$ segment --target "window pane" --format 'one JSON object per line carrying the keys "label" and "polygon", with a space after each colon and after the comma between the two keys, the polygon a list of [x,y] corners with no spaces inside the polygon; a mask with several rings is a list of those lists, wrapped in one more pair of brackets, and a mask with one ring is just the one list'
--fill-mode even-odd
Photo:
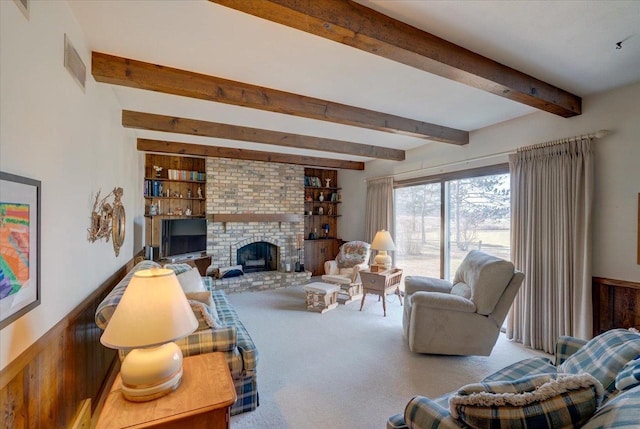
{"label": "window pane", "polygon": [[395,236],[397,250],[395,254],[395,265],[402,268],[404,276],[413,275],[419,275],[440,278],[440,272],[441,212],[440,189],[440,183],[397,188],[394,196],[395,204]]}
{"label": "window pane", "polygon": [[509,260],[510,256],[510,186],[508,174],[495,175],[453,180],[446,183],[446,197],[448,205],[446,216],[447,235],[448,239],[445,244],[447,263],[447,278],[452,279],[457,268],[468,252],[473,249],[479,249],[487,253]]}

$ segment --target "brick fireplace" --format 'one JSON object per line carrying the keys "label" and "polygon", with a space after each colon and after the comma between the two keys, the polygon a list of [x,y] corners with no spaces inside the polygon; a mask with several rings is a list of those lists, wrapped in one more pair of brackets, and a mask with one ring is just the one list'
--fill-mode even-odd
{"label": "brick fireplace", "polygon": [[[236,278],[215,280],[215,288],[233,291],[267,289],[306,283],[309,276],[305,273],[286,272],[285,268],[288,263],[292,268],[298,260],[297,237],[304,234],[304,218],[289,215],[301,215],[304,210],[304,167],[292,165],[222,158],[206,158],[207,186],[207,215],[209,219],[207,231],[207,251],[212,257],[212,266],[217,267],[224,267],[237,264],[238,250],[246,245],[257,242],[264,242],[274,246],[276,250],[273,262],[273,270],[251,273]],[[272,220],[288,216],[293,220]],[[233,219],[232,221],[217,221],[218,218]],[[305,260],[301,253],[301,261]]]}

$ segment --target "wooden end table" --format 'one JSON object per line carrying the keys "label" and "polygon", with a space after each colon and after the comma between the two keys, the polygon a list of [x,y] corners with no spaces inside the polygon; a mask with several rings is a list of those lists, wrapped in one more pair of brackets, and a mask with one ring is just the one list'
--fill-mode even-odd
{"label": "wooden end table", "polygon": [[230,408],[236,399],[236,392],[225,357],[223,353],[209,353],[183,358],[183,374],[181,385],[174,391],[163,397],[147,402],[130,402],[125,399],[120,391],[121,385],[120,374],[116,377],[97,422],[96,429],[117,428],[184,428],[195,429],[206,428],[221,429],[230,427]]}
{"label": "wooden end table", "polygon": [[369,270],[359,271],[362,281],[363,291],[363,295],[360,308],[360,312],[364,305],[367,293],[379,295],[382,299],[384,316],[386,317],[386,295],[395,292],[398,296],[401,306],[402,304],[402,299],[400,289],[399,287],[402,276],[402,269],[397,268],[393,268],[389,270],[377,272],[372,272]]}

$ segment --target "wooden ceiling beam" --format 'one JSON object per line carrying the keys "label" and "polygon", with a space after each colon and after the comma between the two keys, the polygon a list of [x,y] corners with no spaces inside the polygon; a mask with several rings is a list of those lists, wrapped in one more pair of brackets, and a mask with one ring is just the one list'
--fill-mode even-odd
{"label": "wooden ceiling beam", "polygon": [[469,132],[389,114],[328,101],[216,77],[96,52],[92,52],[92,74],[97,82],[112,84],[234,105],[347,125],[405,135],[459,145],[463,145],[469,143]]}
{"label": "wooden ceiling beam", "polygon": [[337,140],[281,132],[198,120],[133,111],[122,110],[122,125],[128,128],[132,128],[192,135],[281,146],[374,158],[401,161],[405,159],[405,152],[401,150]]}
{"label": "wooden ceiling beam", "polygon": [[421,30],[352,1],[337,0],[211,0],[211,2],[328,39],[462,83],[563,117],[572,117],[581,114],[581,98],[568,92]]}
{"label": "wooden ceiling beam", "polygon": [[364,170],[364,162],[359,162],[315,157],[258,151],[205,145],[178,142],[137,138],[137,149],[141,151],[212,157],[237,159],[258,161],[300,165],[339,169]]}

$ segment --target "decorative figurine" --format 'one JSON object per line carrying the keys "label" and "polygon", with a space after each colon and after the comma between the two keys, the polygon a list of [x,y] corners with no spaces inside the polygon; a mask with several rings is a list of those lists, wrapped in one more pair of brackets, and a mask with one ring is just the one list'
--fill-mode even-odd
{"label": "decorative figurine", "polygon": [[192,198],[192,193],[191,189],[188,189],[187,194],[187,198]]}
{"label": "decorative figurine", "polygon": [[156,204],[151,204],[149,210],[149,215],[153,216],[158,214],[158,208]]}
{"label": "decorative figurine", "polygon": [[155,176],[156,178],[160,178],[161,176],[161,172],[163,168],[164,167],[154,165],[153,168],[155,171]]}
{"label": "decorative figurine", "polygon": [[186,216],[191,216],[192,212],[193,211],[189,208],[187,208],[185,212]]}
{"label": "decorative figurine", "polygon": [[318,210],[318,214],[321,215],[322,215],[324,211],[323,208],[324,207],[319,207]]}
{"label": "decorative figurine", "polygon": [[325,179],[326,183],[326,187],[329,188],[330,186],[331,178],[327,178]]}
{"label": "decorative figurine", "polygon": [[197,190],[197,194],[199,199],[202,199],[203,197],[202,190],[200,186],[199,186]]}

